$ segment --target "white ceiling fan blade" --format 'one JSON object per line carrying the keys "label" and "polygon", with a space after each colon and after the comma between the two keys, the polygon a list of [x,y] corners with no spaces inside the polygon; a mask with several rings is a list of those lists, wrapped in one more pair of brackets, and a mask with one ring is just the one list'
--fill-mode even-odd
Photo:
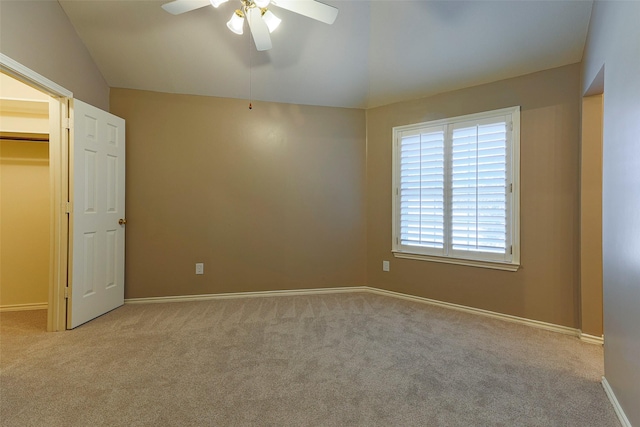
{"label": "white ceiling fan blade", "polygon": [[164,4],[161,6],[165,11],[174,15],[177,15],[191,11],[211,4],[210,0],[174,0],[174,1]]}
{"label": "white ceiling fan blade", "polygon": [[279,7],[302,15],[328,24],[333,24],[338,14],[338,9],[332,6],[312,0],[273,0],[272,3]]}
{"label": "white ceiling fan blade", "polygon": [[269,32],[268,26],[262,18],[261,9],[254,7],[247,10],[247,20],[249,24],[256,48],[259,51],[264,51],[272,48],[272,44]]}

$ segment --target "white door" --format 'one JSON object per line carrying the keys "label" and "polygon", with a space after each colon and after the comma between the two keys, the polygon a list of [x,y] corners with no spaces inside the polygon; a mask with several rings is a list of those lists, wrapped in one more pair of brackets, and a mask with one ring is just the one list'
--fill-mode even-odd
{"label": "white door", "polygon": [[70,289],[67,310],[67,328],[73,328],[124,304],[125,199],[125,120],[73,98],[70,111],[72,125],[70,131],[70,192],[72,211],[70,219],[71,260],[69,284]]}

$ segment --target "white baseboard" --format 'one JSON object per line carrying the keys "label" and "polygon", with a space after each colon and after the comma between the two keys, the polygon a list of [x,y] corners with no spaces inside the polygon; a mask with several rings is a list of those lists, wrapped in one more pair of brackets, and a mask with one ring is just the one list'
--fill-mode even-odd
{"label": "white baseboard", "polygon": [[582,341],[586,343],[600,345],[604,345],[604,336],[596,336],[588,334],[586,334],[580,331],[579,337],[581,341]]}
{"label": "white baseboard", "polygon": [[0,306],[0,312],[19,311],[37,310],[48,309],[48,303],[38,303],[36,304],[20,304],[6,305]]}
{"label": "white baseboard", "polygon": [[367,287],[367,291],[377,294],[390,296],[403,299],[456,310],[510,322],[529,326],[541,329],[573,336],[579,337],[580,333],[578,329],[520,317],[461,305],[452,303],[444,302],[427,298],[380,289]]}
{"label": "white baseboard", "polygon": [[340,287],[336,288],[299,289],[295,290],[279,290],[269,291],[247,292],[210,294],[156,297],[136,298],[125,299],[125,304],[158,303],[196,301],[230,299],[257,297],[292,296],[303,295],[326,294],[361,292],[367,292],[367,287]]}
{"label": "white baseboard", "polygon": [[174,296],[135,298],[125,299],[125,303],[130,304],[179,302],[258,297],[290,296],[303,295],[327,294],[361,292],[365,292],[433,305],[507,321],[576,337],[587,343],[603,345],[603,338],[597,337],[583,333],[578,329],[530,319],[490,311],[431,299],[367,286],[356,286],[354,287],[343,287],[308,289],[228,293]]}
{"label": "white baseboard", "polygon": [[602,380],[602,385],[604,389],[606,394],[610,401],[623,427],[632,427],[631,423],[626,416],[615,395],[606,378],[603,375]]}

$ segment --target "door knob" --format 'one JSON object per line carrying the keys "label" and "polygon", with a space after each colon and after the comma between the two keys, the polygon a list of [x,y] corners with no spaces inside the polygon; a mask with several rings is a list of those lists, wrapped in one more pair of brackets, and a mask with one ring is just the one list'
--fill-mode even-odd
{"label": "door knob", "polygon": [[125,225],[127,223],[126,219],[119,219],[118,223],[121,225]]}

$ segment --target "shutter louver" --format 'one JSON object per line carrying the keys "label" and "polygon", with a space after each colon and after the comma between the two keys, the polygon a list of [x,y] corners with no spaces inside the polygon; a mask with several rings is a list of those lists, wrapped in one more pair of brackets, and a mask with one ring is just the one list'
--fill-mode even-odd
{"label": "shutter louver", "polygon": [[402,137],[400,143],[400,186],[399,190],[400,208],[400,244],[428,248],[433,248],[442,252],[445,246],[444,232],[444,130],[441,126],[435,130]]}
{"label": "shutter louver", "polygon": [[455,251],[473,251],[506,254],[507,246],[507,214],[506,185],[507,163],[507,123],[503,120],[498,122],[478,124],[473,126],[463,125],[454,126],[452,138],[451,181],[451,248]]}

